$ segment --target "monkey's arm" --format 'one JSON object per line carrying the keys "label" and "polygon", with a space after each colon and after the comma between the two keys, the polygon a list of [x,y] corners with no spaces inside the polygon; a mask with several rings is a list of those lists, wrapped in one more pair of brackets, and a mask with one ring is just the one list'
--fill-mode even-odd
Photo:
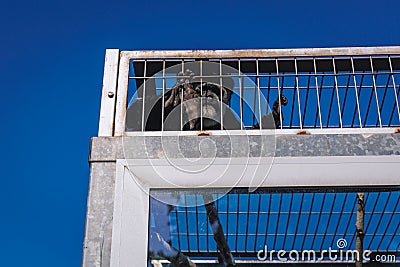
{"label": "monkey's arm", "polygon": [[232,255],[231,251],[225,238],[221,223],[219,219],[218,213],[214,203],[214,200],[211,194],[205,192],[203,195],[204,202],[207,203],[205,206],[210,225],[213,232],[214,238],[221,256],[224,262],[225,266],[235,266],[235,262]]}

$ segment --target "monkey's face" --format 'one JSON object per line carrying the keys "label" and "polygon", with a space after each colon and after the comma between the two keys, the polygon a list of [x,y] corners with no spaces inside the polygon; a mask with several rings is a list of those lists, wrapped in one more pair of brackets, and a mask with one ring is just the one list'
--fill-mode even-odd
{"label": "monkey's face", "polygon": [[207,83],[194,82],[185,88],[183,93],[184,99],[183,105],[185,114],[184,114],[189,124],[189,130],[200,130],[201,120],[202,119],[204,130],[217,129],[221,122],[221,112],[223,117],[228,103],[231,97],[231,91],[219,85],[212,83]]}

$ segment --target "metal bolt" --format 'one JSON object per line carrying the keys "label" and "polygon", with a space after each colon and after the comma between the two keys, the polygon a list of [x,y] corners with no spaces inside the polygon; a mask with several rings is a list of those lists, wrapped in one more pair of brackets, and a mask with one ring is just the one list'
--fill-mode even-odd
{"label": "metal bolt", "polygon": [[108,96],[109,98],[113,98],[114,97],[114,93],[112,92],[108,92]]}

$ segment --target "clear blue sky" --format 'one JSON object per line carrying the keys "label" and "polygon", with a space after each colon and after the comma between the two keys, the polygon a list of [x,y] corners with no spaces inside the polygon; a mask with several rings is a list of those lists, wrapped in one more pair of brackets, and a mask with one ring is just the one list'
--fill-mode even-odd
{"label": "clear blue sky", "polygon": [[0,10],[0,47],[2,52],[0,61],[1,171],[0,201],[1,205],[0,236],[0,260],[2,266],[80,266],[81,259],[89,169],[87,161],[90,137],[96,135],[98,121],[104,54],[106,48],[135,49],[209,49],[355,46],[400,45],[400,4],[399,0],[329,1],[314,0],[310,1],[150,1],[13,1],[3,1]]}

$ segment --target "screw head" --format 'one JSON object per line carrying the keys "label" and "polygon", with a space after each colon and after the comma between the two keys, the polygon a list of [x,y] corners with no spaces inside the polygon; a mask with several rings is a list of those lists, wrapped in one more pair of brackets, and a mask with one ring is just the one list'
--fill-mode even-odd
{"label": "screw head", "polygon": [[113,98],[114,97],[114,93],[112,92],[108,92],[108,96],[109,98]]}

